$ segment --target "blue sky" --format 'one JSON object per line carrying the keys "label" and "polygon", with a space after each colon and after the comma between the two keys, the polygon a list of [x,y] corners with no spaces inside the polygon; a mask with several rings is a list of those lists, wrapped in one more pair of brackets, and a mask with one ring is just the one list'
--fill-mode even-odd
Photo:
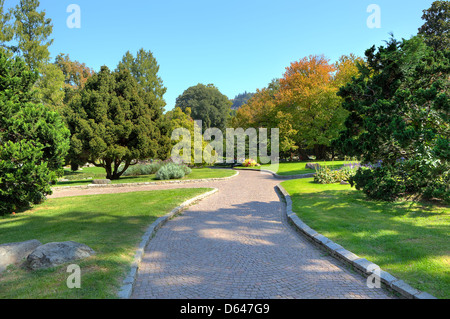
{"label": "blue sky", "polygon": [[[392,31],[396,38],[408,38],[417,33],[417,29],[424,23],[421,19],[423,10],[431,6],[433,0],[370,0],[325,0],[319,1],[289,0],[239,0],[218,1],[214,0],[167,0],[163,1],[145,0],[94,0],[41,0],[41,7],[52,20],[54,27],[53,32],[54,44],[49,48],[53,57],[60,53],[69,54],[72,60],[77,60],[98,71],[103,64],[114,69],[128,49],[134,54],[141,48],[152,51],[160,66],[160,75],[167,89],[165,99],[167,103],[166,110],[172,109],[178,96],[187,88],[198,83],[214,83],[221,92],[231,98],[244,91],[253,92],[266,86],[274,78],[281,77],[289,64],[311,54],[323,54],[334,63],[341,55],[353,53],[362,57],[365,50],[373,45],[382,45]],[[71,29],[67,27],[66,21],[70,14],[65,11],[70,4],[78,4],[81,9],[81,29]],[[381,28],[369,28],[366,22],[371,13],[366,12],[369,4],[377,4],[381,10]]]}

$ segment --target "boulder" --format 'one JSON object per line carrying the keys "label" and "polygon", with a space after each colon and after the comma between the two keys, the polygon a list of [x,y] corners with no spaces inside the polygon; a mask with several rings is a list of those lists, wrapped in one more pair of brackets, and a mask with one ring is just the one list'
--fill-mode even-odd
{"label": "boulder", "polygon": [[18,264],[24,259],[33,251],[43,243],[37,240],[29,240],[29,241],[10,243],[0,245],[0,272],[6,270],[7,266],[13,264]]}
{"label": "boulder", "polygon": [[110,184],[111,182],[111,180],[107,179],[95,179],[91,182],[94,184]]}
{"label": "boulder", "polygon": [[71,241],[64,242],[55,242],[46,244],[38,247],[27,256],[26,264],[29,269],[34,270],[53,267],[75,260],[83,259],[95,254],[95,251],[86,245]]}

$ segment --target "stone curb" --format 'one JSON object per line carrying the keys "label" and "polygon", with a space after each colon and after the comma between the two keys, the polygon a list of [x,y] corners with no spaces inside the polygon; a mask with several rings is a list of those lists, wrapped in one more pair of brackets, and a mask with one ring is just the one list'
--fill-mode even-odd
{"label": "stone curb", "polygon": [[294,226],[298,230],[307,237],[307,238],[320,246],[330,253],[333,257],[349,265],[355,270],[367,277],[375,274],[377,269],[379,272],[380,281],[388,288],[398,293],[403,297],[407,299],[437,299],[437,298],[425,292],[420,291],[410,286],[403,281],[398,279],[385,271],[381,270],[379,266],[365,259],[358,256],[332,241],[326,237],[318,233],[303,222],[292,209],[292,201],[287,191],[278,183],[277,187],[285,199],[286,201],[286,214],[288,219]]}
{"label": "stone curb", "polygon": [[173,218],[179,214],[190,206],[203,199],[212,195],[219,191],[215,187],[213,190],[202,194],[195,197],[184,202],[179,206],[175,208],[169,213],[164,216],[160,217],[153,223],[149,226],[145,233],[142,237],[142,240],[138,247],[133,260],[130,270],[127,277],[123,280],[123,284],[117,296],[121,299],[127,299],[131,296],[137,275],[144,253],[145,249],[158,230],[169,220]]}
{"label": "stone curb", "polygon": [[235,172],[237,173],[229,177],[215,178],[196,179],[188,180],[171,180],[148,182],[125,183],[115,184],[94,184],[71,186],[67,186],[53,187],[52,190],[77,189],[100,188],[126,187],[141,186],[156,185],[179,184],[197,183],[204,182],[218,181],[227,180],[235,177],[239,175],[238,171]]}
{"label": "stone curb", "polygon": [[249,171],[256,171],[268,173],[272,174],[275,177],[282,179],[293,179],[310,178],[314,177],[315,173],[311,173],[294,175],[279,175],[269,170],[261,169],[257,169],[245,168],[247,169],[239,168],[233,168],[233,170],[240,171],[238,170]]}

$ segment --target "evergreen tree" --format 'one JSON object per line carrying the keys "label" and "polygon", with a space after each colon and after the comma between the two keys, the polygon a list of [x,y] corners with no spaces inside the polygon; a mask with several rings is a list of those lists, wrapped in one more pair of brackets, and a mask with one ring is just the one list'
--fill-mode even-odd
{"label": "evergreen tree", "polygon": [[170,143],[167,124],[163,118],[163,109],[157,99],[138,84],[127,68],[121,68],[112,73],[105,65],[101,70],[90,78],[81,92],[72,99],[66,112],[66,119],[72,134],[71,143],[71,160],[80,163],[90,163],[96,166],[105,168],[108,179],[119,179],[129,166],[136,164],[138,160],[150,158],[165,158],[169,151]]}
{"label": "evergreen tree", "polygon": [[29,71],[24,62],[20,58],[12,59],[0,51],[0,203],[0,214],[10,213],[15,210],[24,208],[31,204],[36,204],[42,201],[47,194],[51,194],[50,184],[56,181],[57,177],[62,175],[62,168],[69,145],[69,133],[58,113],[50,111],[46,106],[34,103],[35,97],[32,88],[38,76],[36,72]]}
{"label": "evergreen tree", "polygon": [[449,113],[450,109],[449,94],[450,50],[436,51],[425,45],[421,37],[414,37],[409,40],[398,41],[393,39],[376,50],[375,46],[366,51],[367,65],[360,65],[360,75],[340,90],[339,95],[344,98],[343,106],[350,114],[345,124],[346,128],[336,143],[346,155],[361,156],[364,163],[370,165],[379,164],[370,168],[361,168],[351,182],[372,198],[391,200],[404,195],[411,195],[450,200],[450,120]]}

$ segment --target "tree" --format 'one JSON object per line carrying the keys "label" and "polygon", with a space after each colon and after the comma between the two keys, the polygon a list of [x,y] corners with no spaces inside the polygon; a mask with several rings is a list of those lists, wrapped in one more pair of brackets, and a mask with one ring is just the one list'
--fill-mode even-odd
{"label": "tree", "polygon": [[37,90],[37,97],[39,102],[47,106],[52,110],[61,113],[63,108],[64,104],[65,93],[63,89],[64,85],[64,75],[62,71],[58,67],[58,66],[52,63],[46,63],[40,66],[41,74],[35,86]]}
{"label": "tree", "polygon": [[277,112],[279,117],[292,122],[288,127],[290,132],[298,132],[287,139],[292,141],[286,145],[292,145],[295,141],[295,146],[301,150],[304,155],[313,154],[320,158],[325,158],[327,149],[331,146],[331,140],[337,137],[347,115],[346,111],[341,106],[341,100],[336,96],[337,86],[350,76],[344,73],[354,74],[357,70],[353,71],[344,64],[353,65],[354,57],[341,58],[340,62],[332,64],[323,56],[309,56],[293,63],[286,69],[286,73],[280,80],[280,89],[276,96]]}
{"label": "tree", "polygon": [[89,78],[85,86],[78,95],[71,100],[66,116],[67,122],[72,134],[71,143],[72,158],[76,158],[80,164],[88,162],[96,166],[105,168],[108,179],[117,180],[130,165],[136,164],[138,160],[150,158],[165,158],[169,150],[170,142],[166,125],[163,119],[163,109],[154,96],[141,87],[125,67],[112,72],[104,65],[99,72]]}
{"label": "tree", "polygon": [[65,94],[64,97],[64,103],[68,103],[77,91],[83,89],[87,81],[94,73],[94,71],[83,63],[76,61],[72,61],[68,55],[60,53],[55,59],[55,64],[61,70],[64,77],[64,85],[63,85]]}
{"label": "tree", "polygon": [[359,66],[359,76],[354,78],[350,83],[340,89],[339,94],[344,100],[343,106],[350,114],[338,139],[335,143],[345,154],[362,157],[362,162],[373,167],[361,168],[351,182],[358,189],[362,189],[370,198],[392,200],[405,195],[421,196],[428,199],[435,198],[450,200],[449,186],[450,182],[450,116],[449,88],[450,50],[436,51],[424,44],[422,37],[414,37],[408,40],[399,41],[392,39],[384,46],[379,47],[377,51],[375,46],[366,51],[367,64]]}
{"label": "tree", "polygon": [[34,102],[33,86],[39,74],[29,70],[20,58],[12,59],[0,51],[0,203],[0,214],[10,213],[15,210],[24,208],[31,204],[36,204],[41,202],[47,194],[51,194],[50,184],[56,181],[57,177],[62,175],[62,168],[69,145],[69,133],[58,113],[50,111],[46,106]]}
{"label": "tree", "polygon": [[239,109],[242,105],[246,104],[249,99],[255,94],[253,93],[243,92],[245,93],[238,94],[232,101],[233,105],[232,103],[231,109],[234,110],[235,110]]}
{"label": "tree", "polygon": [[231,101],[224,95],[212,84],[205,85],[201,84],[186,89],[176,100],[175,107],[180,107],[184,112],[188,108],[190,108],[192,112],[192,118],[195,120],[202,120],[203,124],[203,130],[210,128],[218,128],[224,132],[230,115],[231,107]]}
{"label": "tree", "polygon": [[40,70],[43,64],[49,62],[50,56],[48,48],[53,42],[53,40],[47,38],[52,34],[53,27],[51,23],[51,19],[45,17],[45,11],[39,12],[38,8],[41,3],[37,0],[20,0],[14,10],[15,22],[14,33],[14,37],[17,42],[17,48],[27,65],[33,70]]}
{"label": "tree", "polygon": [[36,96],[36,102],[45,104],[53,110],[60,111],[62,109],[64,93],[61,88],[63,84],[63,76],[60,70],[54,65],[50,63],[50,54],[48,49],[54,40],[48,39],[52,32],[53,27],[51,23],[51,19],[46,18],[44,11],[38,12],[39,1],[35,0],[21,0],[16,6],[11,8],[6,13],[4,7],[4,1],[0,0],[0,43],[3,52],[10,56],[21,56],[25,61],[29,68],[39,72],[40,77],[34,86],[38,92]]}
{"label": "tree", "polygon": [[419,28],[419,35],[424,36],[426,43],[430,46],[436,50],[448,50],[450,47],[450,1],[434,1],[429,9],[423,11],[422,19],[425,20],[424,25]]}
{"label": "tree", "polygon": [[11,10],[5,11],[4,3],[5,5],[5,0],[0,0],[0,47],[2,52],[6,54],[7,53],[11,54],[11,52],[14,48],[10,42],[14,39],[14,26],[11,20],[13,15]]}
{"label": "tree", "polygon": [[119,70],[123,68],[128,69],[139,84],[143,87],[145,91],[149,92],[158,103],[163,107],[166,105],[163,97],[167,90],[164,86],[162,80],[158,74],[160,68],[151,51],[145,51],[142,47],[137,53],[135,58],[128,50],[117,67]]}

